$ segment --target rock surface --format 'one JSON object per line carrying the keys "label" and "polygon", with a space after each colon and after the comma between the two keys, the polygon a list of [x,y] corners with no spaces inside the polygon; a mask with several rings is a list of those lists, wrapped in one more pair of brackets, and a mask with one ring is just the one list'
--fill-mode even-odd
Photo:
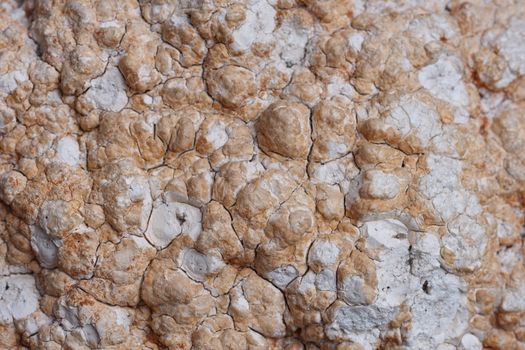
{"label": "rock surface", "polygon": [[525,350],[525,7],[520,0],[483,1],[467,0],[228,0],[67,0],[61,1],[5,0],[0,3],[0,349],[233,349],[342,350],[398,349]]}

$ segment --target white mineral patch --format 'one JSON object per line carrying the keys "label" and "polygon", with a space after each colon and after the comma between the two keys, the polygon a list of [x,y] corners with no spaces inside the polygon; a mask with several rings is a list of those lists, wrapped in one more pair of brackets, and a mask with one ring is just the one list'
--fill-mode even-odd
{"label": "white mineral patch", "polygon": [[350,98],[350,99],[354,97],[356,93],[355,88],[347,81],[341,77],[337,76],[330,79],[330,81],[327,85],[327,91],[329,96],[334,96],[341,95]]}
{"label": "white mineral patch", "polygon": [[329,141],[327,144],[328,146],[328,156],[331,160],[332,159],[343,156],[344,155],[348,152],[348,147],[346,144],[342,143],[338,143],[333,141]]}
{"label": "white mineral patch", "polygon": [[43,267],[51,269],[56,267],[57,261],[58,246],[51,237],[46,234],[39,226],[33,225],[31,227],[31,246],[36,256],[40,263]]}
{"label": "white mineral patch", "polygon": [[61,325],[67,330],[72,330],[80,325],[79,316],[79,311],[77,307],[68,305],[64,299],[60,299],[57,303],[55,312],[57,317],[61,319]]}
{"label": "white mineral patch", "polygon": [[119,307],[108,307],[104,309],[104,315],[93,325],[100,338],[102,343],[110,345],[114,344],[118,344],[124,341],[129,332],[129,329],[131,325],[131,318],[129,313],[126,309]]}
{"label": "white mineral patch", "polygon": [[103,75],[91,81],[91,86],[85,95],[86,99],[93,102],[98,108],[107,111],[117,112],[123,109],[128,102],[128,98],[126,94],[126,85],[120,71],[115,67],[110,66]]}
{"label": "white mineral patch", "polygon": [[422,68],[419,72],[419,81],[423,87],[427,89],[433,95],[438,98],[447,102],[456,107],[455,115],[455,121],[459,123],[464,123],[468,121],[468,113],[466,110],[469,104],[469,97],[463,81],[462,66],[461,61],[454,56],[441,56],[434,62]]}
{"label": "white mineral patch", "polygon": [[369,176],[368,190],[368,194],[374,198],[386,199],[390,199],[394,198],[399,194],[400,190],[400,184],[398,179],[395,175],[386,173],[378,170],[368,171],[367,175]]}
{"label": "white mineral patch", "polygon": [[515,287],[505,291],[502,304],[502,310],[510,312],[515,312],[519,310],[523,310],[525,307],[525,299],[522,297],[525,293],[525,281],[519,281]]}
{"label": "white mineral patch", "polygon": [[430,155],[427,160],[427,164],[430,169],[430,172],[421,178],[419,188],[422,193],[428,198],[432,198],[441,193],[448,191],[450,192],[460,187],[459,176],[461,169],[461,163],[457,160],[452,158]]}
{"label": "white mineral patch", "polygon": [[414,241],[412,245],[412,251],[411,257],[416,257],[412,262],[410,272],[417,277],[421,278],[431,273],[432,271],[440,268],[440,250],[441,248],[439,236],[431,233],[416,235],[415,243]]}
{"label": "white mineral patch", "polygon": [[237,311],[242,312],[249,312],[250,308],[250,306],[247,300],[243,294],[242,291],[241,287],[237,287],[238,292],[236,295],[236,297],[232,298],[230,307]]}
{"label": "white mineral patch", "polygon": [[229,139],[225,123],[218,121],[213,123],[212,124],[206,134],[206,139],[212,146],[214,150],[218,149],[227,143],[228,139]]}
{"label": "white mineral patch", "polygon": [[399,103],[392,111],[385,120],[385,123],[395,128],[401,136],[406,136],[412,129],[422,144],[421,145],[425,147],[429,145],[431,139],[439,135],[441,131],[440,126],[439,117],[436,111],[415,98],[408,96],[406,96],[401,99]]}
{"label": "white mineral patch", "polygon": [[16,89],[19,83],[23,82],[28,80],[28,76],[26,72],[18,70],[14,71],[8,73],[0,74],[0,91],[7,94],[11,93],[12,91]]}
{"label": "white mineral patch", "polygon": [[[418,325],[409,331],[409,345],[432,348],[464,333],[467,326],[468,320],[467,301],[463,291],[466,284],[458,277],[447,273],[440,268],[439,257],[440,246],[437,237],[431,234],[427,234],[419,239],[410,252],[408,238],[408,230],[401,222],[394,220],[382,220],[365,223],[361,229],[366,239],[367,251],[376,252],[377,298],[373,305],[388,310],[395,310],[402,304],[407,304],[411,306],[412,319],[413,325]],[[344,282],[345,289],[343,295],[350,301],[355,303],[363,301],[357,292],[361,285],[359,279],[355,278]],[[445,303],[438,307],[433,303]],[[455,310],[450,313],[446,310]]]}
{"label": "white mineral patch", "polygon": [[442,237],[442,243],[444,248],[453,253],[455,257],[454,262],[454,266],[459,269],[473,270],[480,266],[480,260],[484,253],[486,248],[486,243],[485,228],[468,215],[461,214],[447,225],[448,233]]}
{"label": "white mineral patch", "polygon": [[198,237],[202,229],[202,216],[201,211],[197,208],[187,204],[181,203],[170,203],[169,205],[172,207],[179,222],[181,227],[181,232],[184,234],[188,234],[192,239],[196,240]]}
{"label": "white mineral patch", "polygon": [[275,284],[278,288],[283,289],[296,277],[298,276],[298,271],[294,266],[290,265],[286,265],[278,268],[272,271],[267,274],[268,279]]}
{"label": "white mineral patch", "polygon": [[405,248],[406,246],[408,252],[408,245],[407,238],[408,230],[404,224],[397,220],[391,219],[386,220],[370,221],[365,223],[360,230],[366,238],[367,248],[370,249],[397,248],[401,247]]}
{"label": "white mineral patch", "polygon": [[182,262],[181,268],[191,277],[196,280],[201,281],[205,278],[206,275],[210,272],[211,268],[209,258],[205,255],[193,249],[189,249],[184,252]]}
{"label": "white mineral patch", "polygon": [[116,28],[120,27],[121,24],[117,21],[113,20],[109,21],[106,21],[100,22],[100,28]]}
{"label": "white mineral patch", "polygon": [[504,56],[508,63],[511,69],[515,74],[524,75],[525,73],[525,60],[522,59],[525,57],[525,21],[523,18],[513,17],[508,28],[498,39],[496,44],[499,49],[500,54]]}
{"label": "white mineral patch", "polygon": [[467,333],[462,337],[461,342],[462,347],[466,350],[480,350],[482,349],[482,345],[479,339],[473,335],[469,333]]}
{"label": "white mineral patch", "polygon": [[457,30],[448,19],[444,16],[433,14],[432,15],[420,16],[410,22],[409,28],[413,35],[419,39],[425,44],[434,41],[438,41],[444,38],[447,39],[456,36]]}
{"label": "white mineral patch", "polygon": [[150,190],[149,183],[145,177],[141,176],[126,177],[125,180],[129,187],[127,193],[124,193],[116,199],[123,204],[121,205],[129,205],[129,203],[142,203],[141,207],[140,216],[140,220],[138,225],[143,233],[147,228],[148,218],[151,212],[153,203]]}
{"label": "white mineral patch", "polygon": [[523,263],[523,258],[520,251],[519,246],[513,246],[500,249],[497,254],[498,259],[501,265],[501,268],[503,272],[510,274],[516,262]]}
{"label": "white mineral patch", "polygon": [[277,45],[272,54],[274,61],[278,62],[280,68],[287,68],[301,63],[305,55],[307,42],[308,44],[309,34],[307,29],[298,27],[294,20],[284,20],[283,22],[275,33],[276,41]]}
{"label": "white mineral patch", "polygon": [[11,275],[13,276],[0,277],[0,324],[6,324],[10,323],[14,320],[17,321],[27,317],[39,308],[39,300],[40,296],[36,288],[34,276],[29,275]]}
{"label": "white mineral patch", "polygon": [[79,145],[75,136],[66,136],[58,141],[56,148],[56,152],[54,160],[58,162],[62,162],[74,167],[80,165],[81,157]]}
{"label": "white mineral patch", "polygon": [[364,37],[362,33],[356,32],[357,33],[353,33],[348,36],[348,42],[353,49],[357,52],[361,51],[363,42],[364,42]]}
{"label": "white mineral patch", "polygon": [[181,227],[179,221],[173,208],[166,204],[162,203],[154,206],[145,235],[149,241],[158,249],[162,249],[168,246],[174,238],[181,233]]}
{"label": "white mineral patch", "polygon": [[23,329],[26,334],[30,334],[32,335],[38,332],[41,328],[52,325],[52,320],[49,316],[42,312],[33,313],[33,317],[29,317],[19,323]]}
{"label": "white mineral patch", "polygon": [[316,288],[321,291],[326,291],[335,292],[336,290],[336,274],[333,270],[329,269],[323,269],[316,275],[315,284]]}
{"label": "white mineral patch", "polygon": [[87,341],[91,346],[96,347],[100,341],[100,338],[98,333],[96,329],[93,325],[89,324],[85,324],[87,325],[82,326],[82,332]]}
{"label": "white mineral patch", "polygon": [[298,292],[299,293],[303,295],[306,295],[310,289],[315,288],[316,274],[311,270],[301,277],[301,280],[299,285]]}
{"label": "white mineral patch", "polygon": [[413,316],[412,322],[413,327],[409,334],[408,345],[421,348],[434,348],[438,345],[444,343],[462,335],[466,330],[468,326],[469,313],[467,306],[467,299],[464,293],[465,287],[465,283],[461,281],[459,277],[446,273],[442,270],[437,269],[426,278],[428,294],[423,290],[418,291],[414,298],[410,308]]}
{"label": "white mineral patch", "polygon": [[377,259],[376,268],[378,296],[375,305],[382,307],[399,307],[405,300],[413,289],[417,288],[415,285],[420,283],[410,273],[410,266],[408,262],[410,258],[409,254],[408,229],[400,221],[388,219],[390,220],[371,221],[364,224],[361,231],[366,239],[366,243],[367,251],[376,252],[374,258]]}
{"label": "white mineral patch", "polygon": [[381,309],[374,306],[341,306],[336,311],[332,322],[325,327],[325,332],[329,339],[341,338],[346,340],[357,341],[362,345],[365,350],[371,350],[375,348],[374,345],[380,333],[379,328],[384,328],[394,315],[394,310],[388,309]]}
{"label": "white mineral patch", "polygon": [[356,305],[361,305],[366,304],[366,297],[364,293],[364,279],[360,276],[354,275],[352,276],[347,276],[343,281],[342,288],[340,288],[339,293],[341,297],[346,303]]}
{"label": "white mineral patch", "polygon": [[310,250],[308,258],[309,262],[319,263],[322,266],[329,266],[335,263],[340,252],[339,247],[334,243],[329,241],[323,240],[319,240],[314,242]]}
{"label": "white mineral patch", "polygon": [[247,8],[245,21],[242,23],[240,27],[233,31],[233,36],[234,42],[232,46],[235,50],[242,51],[248,50],[253,43],[269,43],[272,39],[272,33],[275,27],[275,20],[276,10],[265,0],[252,0],[249,4]]}
{"label": "white mineral patch", "polygon": [[174,202],[166,204],[159,201],[154,207],[150,218],[148,227],[145,233],[146,238],[158,249],[162,249],[168,246],[172,240],[182,233],[187,234],[195,240],[200,233],[202,228],[201,221],[201,213],[199,209],[187,204]]}
{"label": "white mineral patch", "polygon": [[346,171],[345,166],[336,160],[334,161],[319,165],[315,170],[313,176],[316,180],[322,183],[331,184],[329,185],[337,184],[341,182],[345,179]]}

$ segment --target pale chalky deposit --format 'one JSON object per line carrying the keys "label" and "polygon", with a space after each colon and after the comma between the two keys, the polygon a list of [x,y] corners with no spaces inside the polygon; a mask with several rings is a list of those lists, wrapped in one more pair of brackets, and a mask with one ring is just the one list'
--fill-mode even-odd
{"label": "pale chalky deposit", "polygon": [[190,350],[391,350],[525,350],[525,1],[514,0],[0,0],[0,349],[69,350]]}

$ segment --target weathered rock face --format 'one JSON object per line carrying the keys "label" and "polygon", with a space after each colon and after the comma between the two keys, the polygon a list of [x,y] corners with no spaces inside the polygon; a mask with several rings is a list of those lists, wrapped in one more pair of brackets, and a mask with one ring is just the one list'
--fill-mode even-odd
{"label": "weathered rock face", "polygon": [[525,234],[525,8],[523,1],[299,0],[67,0],[61,1],[5,0],[0,3],[0,349],[315,349],[330,350],[355,349],[524,350],[525,346]]}

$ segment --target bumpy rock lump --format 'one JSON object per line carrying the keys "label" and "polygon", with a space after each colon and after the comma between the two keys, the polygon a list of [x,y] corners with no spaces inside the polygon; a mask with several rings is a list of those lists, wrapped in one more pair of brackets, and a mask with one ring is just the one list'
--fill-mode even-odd
{"label": "bumpy rock lump", "polygon": [[523,1],[429,0],[193,0],[5,0],[0,2],[0,349],[202,349],[371,350],[376,349],[525,350],[525,7]]}

